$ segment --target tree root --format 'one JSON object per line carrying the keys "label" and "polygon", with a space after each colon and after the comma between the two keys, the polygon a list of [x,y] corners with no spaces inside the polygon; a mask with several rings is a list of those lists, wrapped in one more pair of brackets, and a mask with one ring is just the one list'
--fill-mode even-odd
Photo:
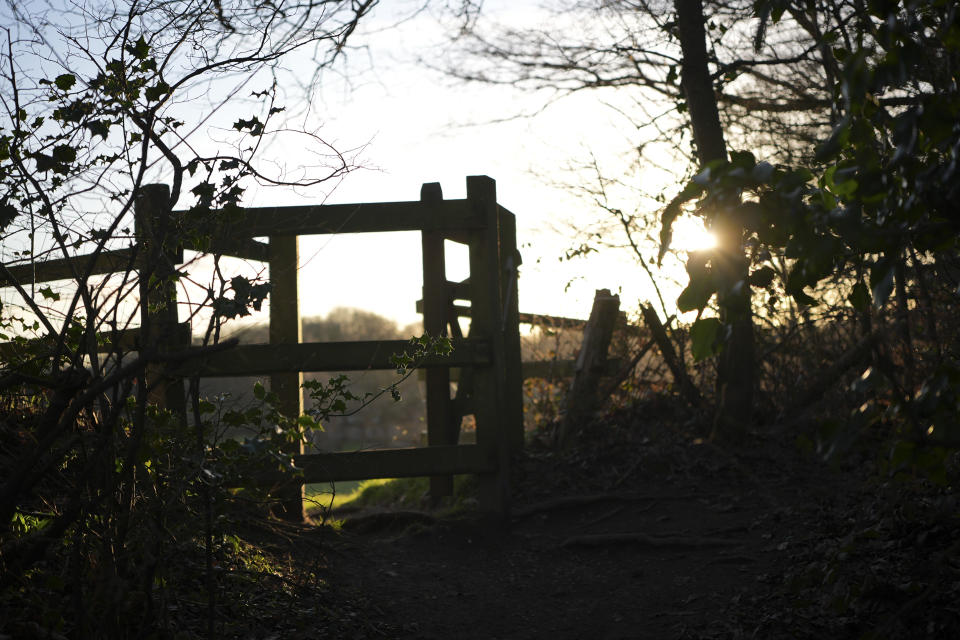
{"label": "tree root", "polygon": [[605,502],[619,502],[652,501],[676,499],[683,500],[690,496],[666,496],[650,494],[622,493],[601,493],[576,496],[567,496],[546,500],[515,511],[512,516],[515,521],[543,512],[560,509],[580,507]]}
{"label": "tree root", "polygon": [[736,546],[742,544],[741,541],[722,538],[691,536],[674,535],[656,536],[638,532],[623,533],[593,534],[569,537],[561,543],[558,548],[565,548],[575,546],[588,546],[588,547],[630,543],[659,548],[674,548],[678,549],[729,546]]}

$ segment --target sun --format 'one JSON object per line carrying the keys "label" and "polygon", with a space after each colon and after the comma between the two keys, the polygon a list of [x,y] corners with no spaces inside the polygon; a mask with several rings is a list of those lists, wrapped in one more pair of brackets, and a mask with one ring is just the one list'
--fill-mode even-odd
{"label": "sun", "polygon": [[712,249],[717,246],[716,236],[710,231],[706,229],[701,219],[685,215],[674,223],[671,247],[676,250],[688,252]]}

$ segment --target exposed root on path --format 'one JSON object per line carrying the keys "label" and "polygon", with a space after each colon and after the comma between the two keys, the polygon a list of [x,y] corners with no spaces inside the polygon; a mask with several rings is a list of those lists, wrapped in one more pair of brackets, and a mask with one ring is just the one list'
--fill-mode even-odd
{"label": "exposed root on path", "polygon": [[576,546],[594,547],[598,546],[624,544],[630,543],[659,548],[699,548],[721,546],[738,546],[744,543],[740,541],[721,538],[673,535],[655,536],[638,532],[631,532],[627,533],[614,533],[581,535],[568,538],[561,543],[557,548],[564,548]]}

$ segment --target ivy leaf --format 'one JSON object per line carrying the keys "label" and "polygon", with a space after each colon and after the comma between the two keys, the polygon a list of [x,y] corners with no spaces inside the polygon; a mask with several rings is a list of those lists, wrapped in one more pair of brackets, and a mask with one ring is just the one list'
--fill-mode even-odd
{"label": "ivy leaf", "polygon": [[681,292],[677,299],[677,306],[678,310],[684,313],[696,310],[700,310],[705,307],[716,290],[711,278],[699,278],[695,279],[691,278],[691,280],[687,287]]}
{"label": "ivy leaf", "polygon": [[44,299],[50,300],[55,302],[60,300],[60,294],[54,291],[48,286],[41,288],[37,291],[43,296]]}
{"label": "ivy leaf", "polygon": [[775,272],[771,266],[763,266],[750,274],[749,279],[749,283],[753,286],[764,288],[768,287],[772,283],[775,276]]}
{"label": "ivy leaf", "polygon": [[15,207],[6,202],[2,202],[0,205],[0,230],[3,230],[7,226],[15,219],[18,212]]}
{"label": "ivy leaf", "polygon": [[105,139],[108,137],[111,123],[107,120],[92,120],[85,123],[84,125],[91,133],[91,135],[98,135]]}
{"label": "ivy leaf", "polygon": [[76,160],[77,154],[75,148],[69,145],[59,145],[53,148],[53,157],[57,162],[64,163],[70,163]]}
{"label": "ivy leaf", "polygon": [[854,287],[847,299],[856,310],[863,312],[868,308],[871,300],[869,291],[865,283],[859,281]]}
{"label": "ivy leaf", "polygon": [[678,195],[674,197],[661,214],[660,248],[657,262],[658,266],[662,263],[662,259],[668,250],[672,239],[672,225],[681,213],[683,204],[702,195],[705,187],[691,180]]}
{"label": "ivy leaf", "polygon": [[54,83],[59,90],[67,91],[73,87],[76,81],[76,77],[72,74],[61,74],[55,78]]}
{"label": "ivy leaf", "polygon": [[719,352],[721,346],[719,339],[722,335],[723,331],[723,324],[716,318],[701,318],[694,322],[690,330],[691,348],[694,359],[698,361],[708,358]]}
{"label": "ivy leaf", "polygon": [[232,127],[238,131],[249,130],[250,134],[256,136],[261,136],[264,130],[264,125],[259,120],[258,116],[254,116],[249,119],[239,119]]}
{"label": "ivy leaf", "polygon": [[149,46],[142,35],[141,35],[134,45],[128,45],[125,50],[139,60],[145,60],[149,54]]}
{"label": "ivy leaf", "polygon": [[170,92],[170,87],[164,80],[160,80],[157,84],[146,89],[144,94],[146,99],[151,102],[159,100],[163,96]]}

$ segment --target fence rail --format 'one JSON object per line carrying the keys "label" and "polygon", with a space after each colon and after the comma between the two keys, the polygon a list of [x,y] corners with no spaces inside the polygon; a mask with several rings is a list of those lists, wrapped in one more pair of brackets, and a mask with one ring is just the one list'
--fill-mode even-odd
{"label": "fence rail", "polygon": [[[266,236],[281,236],[410,231],[455,231],[484,229],[488,223],[468,199],[432,202],[410,201],[375,203],[249,208],[240,208],[233,212],[215,233],[214,237],[231,237],[235,235],[250,238]],[[193,214],[188,211],[174,211],[172,215],[185,217],[188,223]],[[206,221],[200,220],[200,225],[206,225]]]}
{"label": "fence rail", "polygon": [[[212,377],[233,377],[270,374],[293,371],[308,372],[321,372],[396,369],[390,355],[401,353],[410,348],[409,342],[401,340],[334,342],[287,344],[263,344],[239,345],[228,351],[217,353],[200,360],[185,363],[176,373],[186,376],[197,374]],[[453,352],[447,357],[428,356],[417,366],[430,367],[457,367],[489,365],[491,361],[489,340],[474,338],[453,340]]]}

